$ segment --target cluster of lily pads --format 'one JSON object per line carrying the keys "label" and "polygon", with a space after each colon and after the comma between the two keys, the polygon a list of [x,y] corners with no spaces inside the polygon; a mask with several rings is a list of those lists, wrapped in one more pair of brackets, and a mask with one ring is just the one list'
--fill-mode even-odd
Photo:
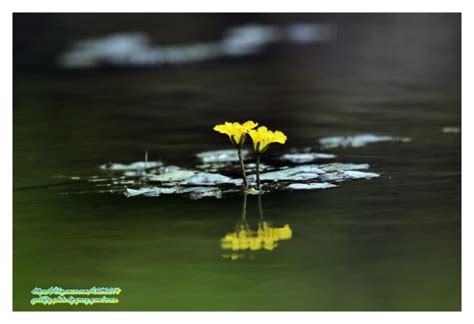
{"label": "cluster of lily pads", "polygon": [[[272,143],[285,144],[288,138],[282,131],[272,131],[264,126],[257,127],[259,123],[248,121],[243,123],[227,122],[214,127],[215,131],[227,135],[234,149],[224,149],[201,152],[196,154],[197,162],[194,167],[188,168],[172,165],[166,165],[161,161],[148,161],[148,154],[145,155],[145,160],[128,164],[108,163],[100,166],[102,174],[84,178],[71,176],[70,180],[92,182],[97,189],[75,192],[80,193],[96,192],[105,193],[121,193],[128,197],[144,196],[149,197],[157,197],[163,195],[184,195],[194,199],[209,197],[220,198],[225,194],[243,191],[246,194],[260,194],[280,190],[304,190],[327,189],[337,187],[341,182],[359,179],[371,179],[381,176],[377,173],[370,172],[368,163],[359,164],[335,162],[336,154],[326,152],[316,152],[310,147],[298,149],[293,147],[281,156],[268,156],[262,164],[261,157]],[[324,150],[349,147],[361,147],[371,143],[392,141],[409,142],[409,138],[364,134],[359,135],[327,137],[319,140],[320,147]],[[253,152],[243,147],[248,136],[252,141]]]}
{"label": "cluster of lily pads", "polygon": [[[101,186],[112,186],[115,191],[123,191],[127,197],[139,196],[156,197],[165,194],[186,194],[195,199],[206,197],[213,197],[220,198],[224,193],[238,192],[242,190],[243,180],[222,173],[232,173],[238,160],[237,154],[230,150],[204,152],[206,157],[211,156],[219,162],[202,162],[196,166],[205,170],[183,168],[176,166],[166,166],[154,161],[154,167],[145,168],[145,163],[135,163],[130,165],[114,164],[107,164],[102,166],[102,170],[108,170],[111,181],[105,183],[104,178],[95,178],[90,180]],[[278,190],[299,190],[324,189],[336,187],[338,183],[349,180],[374,178],[380,175],[376,173],[366,171],[370,168],[368,164],[334,163],[320,164],[307,164],[277,167],[269,165],[263,165],[264,172],[260,174],[261,189],[267,192]],[[251,174],[247,177],[249,185],[256,185],[256,174]],[[248,193],[256,193],[256,190],[249,190]],[[206,171],[210,167],[212,172]],[[283,156],[279,159],[284,160]]]}
{"label": "cluster of lily pads", "polygon": [[[145,160],[128,164],[108,163],[100,166],[101,174],[87,177],[67,176],[70,180],[94,184],[95,190],[88,189],[81,191],[66,192],[62,194],[83,193],[119,193],[129,197],[139,196],[156,197],[163,195],[184,195],[194,199],[208,197],[221,198],[224,194],[244,191],[245,194],[258,194],[280,190],[309,190],[334,188],[344,181],[375,178],[381,175],[370,171],[367,163],[356,164],[335,162],[336,154],[326,152],[315,152],[312,147],[300,148],[292,148],[286,153],[280,156],[269,156],[264,164],[260,162],[261,156],[273,142],[283,144],[287,141],[287,136],[282,131],[272,131],[263,125],[257,128],[258,124],[252,121],[248,121],[242,124],[228,122],[214,126],[214,130],[228,136],[235,149],[224,149],[201,152],[196,154],[198,161],[192,169],[171,165],[166,165],[161,161],[148,161],[146,153]],[[358,135],[326,137],[319,139],[319,149],[326,150],[363,147],[369,144],[385,142],[410,142],[411,138],[386,135],[358,134]],[[447,126],[442,128],[442,133],[461,133],[459,126]],[[250,150],[243,148],[247,136],[251,137],[254,156]],[[241,173],[241,177],[235,177],[236,173]]]}
{"label": "cluster of lily pads", "polygon": [[[194,199],[209,197],[220,198],[226,194],[244,191],[249,194],[255,194],[280,190],[309,190],[334,188],[344,181],[359,179],[370,179],[379,177],[378,173],[370,172],[368,164],[341,163],[333,161],[337,158],[336,154],[315,152],[311,148],[299,149],[292,149],[280,156],[268,156],[264,163],[260,163],[260,155],[267,150],[270,143],[285,143],[286,137],[283,133],[271,132],[267,128],[254,130],[249,128],[251,122],[241,124],[231,123],[215,126],[216,130],[229,136],[234,149],[216,150],[196,153],[197,161],[193,169],[164,164],[160,161],[145,161],[128,164],[108,163],[99,167],[107,174],[88,179],[101,188],[103,192],[118,192],[130,197],[142,196],[149,197],[157,197],[163,195],[184,195]],[[379,141],[400,141],[405,142],[409,140],[392,137],[371,135],[357,135],[352,137],[326,138],[320,139],[320,144],[331,142],[330,147],[351,146],[350,143],[355,143],[357,147]],[[253,140],[254,154],[249,150],[242,147],[248,134]],[[235,176],[241,173],[241,177]]]}

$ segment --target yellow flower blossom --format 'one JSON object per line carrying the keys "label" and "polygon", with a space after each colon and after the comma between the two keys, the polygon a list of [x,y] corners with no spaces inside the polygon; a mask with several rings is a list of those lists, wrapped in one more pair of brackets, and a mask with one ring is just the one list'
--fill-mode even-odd
{"label": "yellow flower blossom", "polygon": [[213,129],[218,132],[224,134],[228,135],[230,140],[234,146],[238,147],[242,147],[246,138],[248,131],[258,126],[258,123],[251,121],[246,121],[245,123],[241,124],[237,122],[226,122],[223,124],[216,125]]}
{"label": "yellow flower blossom", "polygon": [[248,131],[248,133],[252,139],[255,152],[258,154],[265,152],[268,148],[271,143],[278,143],[283,144],[287,141],[287,136],[283,132],[279,131],[274,131],[268,130],[266,126],[261,126],[256,130],[252,129]]}

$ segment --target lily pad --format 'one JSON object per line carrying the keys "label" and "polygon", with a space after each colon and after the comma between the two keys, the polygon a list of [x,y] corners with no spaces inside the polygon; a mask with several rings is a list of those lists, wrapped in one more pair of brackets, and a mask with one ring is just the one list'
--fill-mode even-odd
{"label": "lily pad", "polygon": [[361,135],[347,136],[340,136],[320,138],[319,142],[323,148],[327,149],[341,147],[362,147],[372,143],[385,142],[408,142],[412,140],[407,137],[396,137],[387,135],[383,136],[376,135],[370,134],[359,134]]}
{"label": "lily pad", "polygon": [[[260,181],[302,181],[314,179],[318,178],[320,174],[326,173],[316,165],[305,165],[291,168],[287,168],[282,170],[274,171],[260,174]],[[250,181],[255,182],[256,180],[256,175],[250,175],[248,178]]]}
{"label": "lily pad", "polygon": [[369,164],[365,163],[360,164],[346,163],[340,163],[336,162],[334,163],[319,165],[319,168],[325,172],[335,172],[353,170],[365,170],[369,168]]}
{"label": "lily pad", "polygon": [[203,198],[208,197],[212,197],[220,199],[222,196],[222,190],[216,187],[189,187],[191,188],[186,188],[181,190],[180,193],[189,193],[189,197],[194,200],[202,199]]}
{"label": "lily pad", "polygon": [[137,189],[126,188],[125,196],[130,197],[140,196],[149,197],[157,197],[163,194],[189,194],[189,198],[197,200],[206,197],[222,198],[222,192],[220,188],[214,187],[173,187],[169,188],[165,187],[155,187],[145,187]]}
{"label": "lily pad", "polygon": [[110,163],[104,164],[100,166],[100,169],[104,170],[117,171],[138,171],[145,170],[151,168],[155,168],[159,167],[163,165],[161,161],[147,161],[149,162],[142,161],[138,161],[140,162],[135,162],[130,164]]}
{"label": "lily pad", "polygon": [[345,171],[332,172],[324,174],[319,177],[319,180],[324,181],[329,181],[338,182],[350,180],[361,179],[369,179],[381,176],[380,175],[376,173],[348,170]]}
{"label": "lily pad", "polygon": [[184,169],[174,168],[165,173],[148,176],[146,179],[149,182],[176,183],[186,185],[206,185],[229,184],[240,185],[243,181],[240,179],[234,179],[230,177],[216,173],[211,173]]}
{"label": "lily pad", "polygon": [[[270,172],[260,174],[260,181],[306,181],[316,179],[331,173],[340,173],[338,179],[344,176],[343,175],[349,171],[355,170],[368,169],[370,165],[366,164],[356,164],[334,163],[329,164],[319,165],[314,164],[292,167],[281,170]],[[256,181],[256,175],[252,175],[247,178],[252,181]],[[345,176],[348,178],[351,176]]]}
{"label": "lily pad", "polygon": [[155,197],[161,195],[162,191],[157,187],[142,187],[144,188],[134,189],[126,188],[125,195],[125,196],[130,197],[138,196]]}
{"label": "lily pad", "polygon": [[327,153],[294,153],[290,154],[285,154],[280,158],[283,160],[290,161],[290,162],[299,164],[302,163],[307,163],[322,159],[332,159],[336,157],[336,155]]}
{"label": "lily pad", "polygon": [[195,174],[190,178],[182,182],[183,184],[200,185],[208,185],[229,184],[240,185],[243,183],[242,179],[234,179],[220,174],[214,173],[199,172],[195,172]]}
{"label": "lily pad", "polygon": [[226,162],[217,162],[215,163],[205,163],[197,165],[196,166],[197,169],[204,170],[210,172],[216,172],[225,169],[234,168],[234,165],[230,163]]}
{"label": "lily pad", "polygon": [[150,175],[152,176],[147,177],[147,180],[153,182],[178,182],[187,180],[194,176],[196,172],[194,171],[183,169],[172,169],[167,172],[165,171],[164,173],[155,175]]}
{"label": "lily pad", "polygon": [[[196,154],[197,157],[204,163],[211,163],[234,162],[239,162],[238,154],[236,149],[230,149],[228,150],[219,150],[207,151]],[[245,159],[249,156],[249,150],[241,150],[242,158]]]}
{"label": "lily pad", "polygon": [[287,186],[288,189],[297,190],[306,190],[325,189],[337,187],[337,185],[326,182],[320,182],[318,183],[293,183]]}
{"label": "lily pad", "polygon": [[[236,163],[223,162],[223,163],[217,162],[219,163],[206,163],[197,165],[196,168],[202,170],[209,172],[214,172],[229,171],[240,172],[240,165]],[[256,163],[246,163],[245,168],[247,172],[254,172],[256,169]],[[275,169],[271,166],[260,162],[260,171]]]}

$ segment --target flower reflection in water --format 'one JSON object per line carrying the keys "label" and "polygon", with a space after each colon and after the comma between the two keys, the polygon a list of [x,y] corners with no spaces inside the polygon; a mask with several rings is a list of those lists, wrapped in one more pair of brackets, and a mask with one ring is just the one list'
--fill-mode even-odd
{"label": "flower reflection in water", "polygon": [[251,229],[246,219],[247,198],[247,194],[243,192],[243,199],[241,217],[235,228],[234,232],[228,233],[221,239],[221,249],[226,252],[222,257],[234,260],[241,259],[247,257],[250,259],[254,258],[254,251],[272,251],[279,246],[279,241],[286,240],[290,240],[292,237],[292,230],[289,224],[286,224],[282,227],[274,227],[271,222],[264,220],[261,199],[261,194],[258,195],[258,206],[260,219],[257,226],[256,230]]}

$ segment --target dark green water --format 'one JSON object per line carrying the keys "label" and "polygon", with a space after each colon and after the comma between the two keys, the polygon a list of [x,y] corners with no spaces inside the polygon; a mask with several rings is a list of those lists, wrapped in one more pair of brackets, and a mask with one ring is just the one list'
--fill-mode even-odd
{"label": "dark green water", "polygon": [[[342,41],[326,50],[315,48],[296,53],[281,52],[273,57],[144,71],[91,71],[86,73],[16,68],[14,80],[14,179],[13,218],[14,250],[13,305],[15,310],[461,310],[461,135],[441,133],[443,126],[460,126],[460,71],[456,19],[435,17],[423,18],[422,29],[452,27],[452,34],[406,37],[392,31],[409,29],[405,20],[387,23],[383,18],[361,23],[350,19],[340,26],[368,41],[365,45]],[[219,240],[234,228],[240,217],[241,195],[195,201],[181,197],[133,198],[110,194],[73,194],[93,187],[87,183],[66,183],[60,175],[82,177],[101,174],[98,166],[109,161],[126,163],[141,160],[146,149],[152,159],[162,159],[165,163],[189,167],[196,163],[194,154],[204,150],[230,148],[225,138],[210,129],[220,121],[253,119],[288,133],[287,145],[270,149],[275,153],[308,146],[318,148],[317,139],[325,136],[366,133],[411,137],[410,143],[380,143],[364,147],[332,150],[341,162],[368,163],[381,178],[344,183],[336,189],[301,192],[276,192],[262,196],[265,217],[278,227],[289,223],[293,231],[292,240],[282,241],[274,251],[258,251],[253,258],[233,261],[223,258]],[[30,306],[31,289],[52,287],[79,288],[98,286],[122,288],[117,305],[71,306]],[[247,218],[253,228],[258,222],[257,198],[249,195]]]}

